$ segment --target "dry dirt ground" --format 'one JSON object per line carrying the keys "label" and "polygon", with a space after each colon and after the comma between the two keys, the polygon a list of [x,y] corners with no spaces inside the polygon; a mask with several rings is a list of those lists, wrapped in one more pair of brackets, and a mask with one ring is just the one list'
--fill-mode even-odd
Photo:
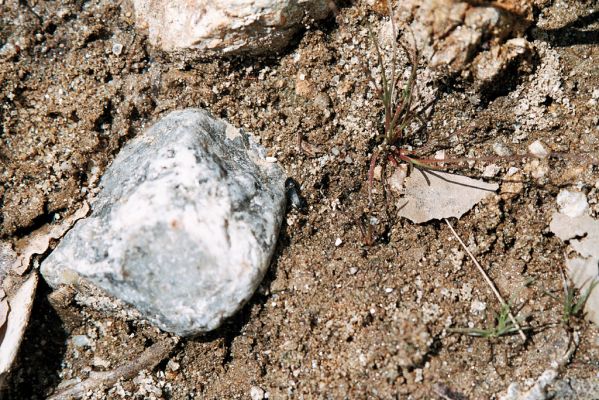
{"label": "dry dirt ground", "polygon": [[[577,318],[560,325],[563,304],[562,271],[566,248],[547,228],[561,187],[585,191],[595,217],[599,216],[598,168],[578,158],[536,161],[492,161],[499,167],[493,179],[503,185],[499,193],[452,223],[530,331],[526,343],[517,334],[485,339],[450,332],[447,328],[492,327],[500,305],[442,221],[416,225],[387,213],[381,195],[369,209],[366,176],[381,110],[361,65],[373,62],[374,53],[366,33],[369,20],[376,28],[384,18],[359,2],[342,4],[330,19],[307,26],[284,53],[267,59],[190,60],[157,52],[135,28],[133,10],[128,2],[92,1],[38,2],[0,0],[0,47],[11,40],[19,45],[4,47],[0,59],[0,235],[11,242],[76,210],[122,145],[166,112],[186,107],[203,107],[256,135],[298,183],[309,205],[307,213],[289,210],[269,273],[255,296],[236,317],[212,334],[182,341],[156,369],[88,394],[86,398],[242,399],[253,398],[401,398],[478,399],[499,397],[513,381],[526,387],[563,355],[575,333],[581,335],[576,351],[550,391],[560,398],[599,398],[599,336],[596,328]],[[424,157],[446,148],[446,156],[488,156],[498,147],[522,154],[538,138],[552,150],[574,154],[599,151],[599,115],[597,108],[599,81],[599,4],[595,1],[534,1],[533,24],[525,33],[537,50],[530,71],[482,89],[461,74],[426,81],[436,100],[423,137],[413,148]],[[37,295],[31,322],[5,397],[11,399],[42,399],[91,372],[116,368],[167,336],[145,323],[107,315],[76,303],[53,307],[47,299],[50,289],[43,284]],[[477,177],[492,162],[477,162],[458,171]],[[516,183],[500,181],[511,166],[521,169]],[[373,242],[359,229],[374,221]],[[316,153],[298,151],[298,134]],[[547,85],[557,85],[556,96],[542,92]]]}

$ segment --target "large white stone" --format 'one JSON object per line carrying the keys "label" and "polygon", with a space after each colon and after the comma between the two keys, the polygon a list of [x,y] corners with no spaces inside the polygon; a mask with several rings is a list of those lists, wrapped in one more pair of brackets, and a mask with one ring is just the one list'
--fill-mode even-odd
{"label": "large white stone", "polygon": [[261,281],[269,265],[285,209],[284,174],[278,164],[265,162],[264,150],[247,134],[201,110],[191,109],[171,113],[124,147],[101,179],[101,190],[94,204],[91,216],[78,222],[41,266],[42,275],[53,287],[83,279],[115,297],[135,307],[146,318],[164,330],[183,335],[191,335],[215,329],[249,299]]}
{"label": "large white stone", "polygon": [[215,51],[223,54],[244,53],[262,54],[279,50],[285,46],[296,32],[303,22],[325,18],[332,9],[330,0],[134,0],[137,24],[148,31],[150,43],[168,51],[187,48],[192,48],[208,52]]}

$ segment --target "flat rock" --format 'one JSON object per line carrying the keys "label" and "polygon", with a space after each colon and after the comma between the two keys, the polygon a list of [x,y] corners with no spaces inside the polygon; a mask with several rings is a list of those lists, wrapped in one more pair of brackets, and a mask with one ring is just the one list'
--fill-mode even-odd
{"label": "flat rock", "polygon": [[199,109],[189,109],[171,113],[124,147],[102,178],[99,193],[93,204],[90,217],[79,221],[41,265],[42,275],[53,288],[80,280],[134,307],[145,318],[164,330],[185,336],[213,330],[234,313],[250,298],[262,279],[269,265],[285,209],[284,173],[276,163],[266,162],[264,149],[255,143],[252,136]]}
{"label": "flat rock", "polygon": [[331,2],[327,0],[174,0],[134,0],[137,25],[143,29],[147,29],[150,43],[167,51],[182,49],[195,49],[205,53],[236,54],[242,53],[255,54],[264,54],[282,49],[299,29],[304,21],[323,19],[332,11]]}

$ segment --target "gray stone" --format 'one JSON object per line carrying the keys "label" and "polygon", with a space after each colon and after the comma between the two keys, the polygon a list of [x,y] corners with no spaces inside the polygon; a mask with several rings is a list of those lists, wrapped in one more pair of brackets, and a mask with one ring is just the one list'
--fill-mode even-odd
{"label": "gray stone", "polygon": [[251,136],[201,110],[190,109],[171,113],[124,147],[101,179],[101,191],[92,205],[93,213],[86,219],[79,221],[41,265],[41,273],[52,287],[82,280],[135,307],[144,317],[164,330],[181,335],[193,335],[214,329],[235,312],[250,298],[262,279],[269,265],[285,209],[284,173],[278,164],[266,162],[264,149],[255,143]]}

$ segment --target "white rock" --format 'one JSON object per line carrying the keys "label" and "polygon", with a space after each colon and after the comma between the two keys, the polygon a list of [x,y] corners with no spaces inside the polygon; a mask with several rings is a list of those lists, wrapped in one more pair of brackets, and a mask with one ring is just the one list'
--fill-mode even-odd
{"label": "white rock", "polygon": [[546,158],[549,154],[549,153],[545,146],[540,140],[536,140],[528,146],[528,148],[531,154],[537,157],[542,158]]}
{"label": "white rock", "polygon": [[493,145],[493,151],[499,156],[504,157],[511,156],[513,153],[509,147],[503,143],[501,142],[495,142]]}
{"label": "white rock", "polygon": [[581,192],[573,192],[563,189],[559,193],[557,197],[557,203],[560,209],[561,213],[573,218],[586,214],[589,208],[589,206],[585,194]]}
{"label": "white rock", "polygon": [[91,216],[78,222],[43,263],[41,269],[45,279],[54,287],[82,278],[116,298],[133,306],[146,318],[164,330],[181,335],[191,335],[215,329],[247,301],[259,284],[268,267],[285,209],[284,175],[278,164],[265,162],[265,151],[247,134],[201,110],[191,109],[171,113],[142,135],[131,141],[116,158],[101,180],[101,190],[94,204]]}
{"label": "white rock", "polygon": [[470,307],[470,312],[473,314],[479,314],[484,311],[486,310],[487,306],[485,302],[477,301],[479,300],[473,300]]}
{"label": "white rock", "polygon": [[500,172],[501,168],[496,164],[491,164],[486,166],[483,172],[483,177],[493,177],[497,175]]}
{"label": "white rock", "polygon": [[305,21],[322,19],[332,11],[330,0],[161,0],[134,0],[137,24],[143,29],[148,29],[150,43],[167,51],[186,48],[192,48],[207,52],[264,54],[282,49]]}
{"label": "white rock", "polygon": [[253,400],[260,400],[264,399],[264,395],[265,393],[263,389],[257,386],[252,386],[250,389],[250,398]]}
{"label": "white rock", "polygon": [[123,46],[121,43],[118,43],[114,42],[112,48],[112,53],[117,56],[119,56],[122,54]]}

